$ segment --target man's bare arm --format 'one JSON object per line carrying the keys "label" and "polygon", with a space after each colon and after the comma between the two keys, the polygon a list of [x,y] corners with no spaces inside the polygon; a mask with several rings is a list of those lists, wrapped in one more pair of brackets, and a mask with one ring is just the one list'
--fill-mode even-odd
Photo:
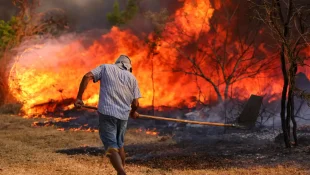
{"label": "man's bare arm", "polygon": [[76,103],[75,101],[75,106],[77,107],[81,107],[84,103],[83,104],[82,97],[84,92],[87,87],[88,83],[90,80],[94,80],[94,76],[93,73],[89,72],[84,75],[80,84],[78,93]]}
{"label": "man's bare arm", "polygon": [[134,99],[131,104],[131,108],[132,108],[130,113],[130,117],[135,118],[139,117],[139,114],[136,112],[139,107],[139,103],[138,99]]}

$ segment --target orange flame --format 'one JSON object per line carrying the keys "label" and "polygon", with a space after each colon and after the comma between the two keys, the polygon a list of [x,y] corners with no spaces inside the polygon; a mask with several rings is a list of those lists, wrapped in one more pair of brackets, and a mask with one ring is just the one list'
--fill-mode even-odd
{"label": "orange flame", "polygon": [[148,135],[157,136],[158,136],[159,132],[156,131],[156,128],[152,129],[154,130],[147,129],[145,130],[141,128],[137,129],[136,128],[136,133],[144,133]]}
{"label": "orange flame", "polygon": [[[115,59],[121,54],[126,54],[131,57],[133,64],[133,73],[136,77],[139,83],[140,89],[143,97],[140,102],[142,106],[148,106],[152,105],[152,97],[154,94],[155,102],[155,106],[176,106],[183,103],[189,106],[194,106],[198,97],[197,82],[191,77],[183,75],[179,73],[174,73],[169,70],[172,62],[176,61],[178,54],[177,50],[170,47],[168,42],[161,42],[158,48],[160,59],[169,61],[164,62],[154,58],[154,84],[155,92],[153,95],[153,90],[151,76],[151,61],[148,57],[148,48],[144,41],[133,34],[128,30],[121,30],[114,26],[109,33],[103,35],[89,47],[85,47],[82,39],[77,38],[70,36],[65,36],[57,40],[51,40],[39,45],[34,45],[24,51],[15,58],[15,61],[10,71],[9,84],[11,92],[15,98],[23,103],[23,111],[28,115],[37,113],[41,114],[46,112],[55,110],[58,103],[62,102],[66,99],[73,99],[76,97],[80,81],[84,74],[99,65],[107,63],[113,64]],[[170,38],[174,38],[178,43],[187,44],[190,38],[188,34],[198,40],[203,24],[203,32],[208,32],[210,29],[208,19],[212,18],[215,9],[208,0],[201,1],[185,0],[183,6],[172,15],[173,21],[167,23],[163,37]],[[267,93],[278,94],[281,92],[281,82],[268,78],[251,80],[246,79],[234,84],[233,88],[241,92],[246,99],[251,94],[263,94]],[[89,105],[96,105],[98,100],[99,84],[90,84],[84,95],[84,102]],[[207,96],[215,97],[212,87],[208,84],[199,80],[203,90]],[[69,109],[73,107],[72,102],[62,105],[63,109]],[[172,35],[180,30],[188,35],[178,36]],[[209,71],[215,70],[209,65],[203,68]],[[222,7],[218,0],[215,4],[216,9]],[[259,49],[264,53],[264,47],[262,44]],[[265,73],[260,73],[259,77],[266,77]],[[268,86],[264,89],[270,82],[274,82],[272,86]],[[190,26],[188,21],[191,21]]]}
{"label": "orange flame", "polygon": [[67,119],[62,120],[58,119],[56,121],[52,120],[48,120],[41,122],[37,121],[33,122],[31,126],[35,127],[50,126],[55,126],[57,127],[57,130],[60,131],[67,131],[65,130],[73,131],[77,131],[94,132],[99,132],[99,130],[98,129],[94,129],[90,127],[87,128],[88,124],[84,124],[84,125],[77,128],[70,128],[66,129],[61,127],[59,127],[54,124],[57,122],[67,122],[71,121]]}

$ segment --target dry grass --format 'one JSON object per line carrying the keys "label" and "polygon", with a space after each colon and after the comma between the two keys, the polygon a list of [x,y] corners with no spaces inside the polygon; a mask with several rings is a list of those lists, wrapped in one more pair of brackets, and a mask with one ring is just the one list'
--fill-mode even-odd
{"label": "dry grass", "polygon": [[18,103],[12,103],[10,104],[5,104],[0,106],[0,114],[17,114],[15,115],[19,114],[20,111],[22,107],[22,104]]}
{"label": "dry grass", "polygon": [[[79,154],[68,155],[55,152],[65,149],[76,148],[86,145],[96,147],[102,147],[97,133],[81,132],[63,131],[59,131],[52,127],[35,128],[31,127],[32,120],[10,115],[0,115],[1,122],[0,125],[0,174],[10,175],[27,174],[56,174],[67,174],[65,175],[75,174],[88,175],[103,174],[107,175],[115,173],[112,167],[109,163],[107,159],[99,155]],[[130,162],[126,167],[128,174],[137,175],[142,174],[157,175],[168,175],[172,174],[183,175],[213,175],[220,174],[224,175],[229,174],[234,175],[245,174],[243,175],[252,174],[284,174],[309,174],[310,172],[302,168],[299,164],[289,163],[280,164],[273,167],[259,166],[243,166],[247,168],[230,166],[226,166],[214,164],[213,167],[206,167],[194,168],[190,165],[179,168],[174,168],[176,163],[181,162],[186,160],[173,160],[171,157],[161,169],[161,165],[153,166],[146,163]],[[170,139],[162,142],[159,137],[149,136],[142,133],[137,133],[133,130],[128,130],[126,137],[126,141],[127,145],[135,145],[139,148],[140,144],[146,144],[155,145],[159,142],[164,145],[174,144],[174,141]],[[164,149],[170,148],[166,146]],[[140,148],[144,149],[142,145]]]}

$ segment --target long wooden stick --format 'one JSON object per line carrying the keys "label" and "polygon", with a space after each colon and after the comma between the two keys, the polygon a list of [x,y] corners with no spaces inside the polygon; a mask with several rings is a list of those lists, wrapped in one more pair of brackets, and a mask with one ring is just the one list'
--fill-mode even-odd
{"label": "long wooden stick", "polygon": [[156,116],[144,115],[140,114],[138,118],[154,119],[157,120],[170,121],[182,123],[196,124],[203,125],[216,126],[231,127],[235,127],[235,125],[234,124],[214,123],[216,122],[203,122],[190,120],[178,119],[172,118],[160,117]]}
{"label": "long wooden stick", "polygon": [[[204,122],[189,120],[178,119],[172,118],[160,117],[156,116],[146,115],[140,114],[138,118],[153,119],[155,120],[170,121],[182,123],[196,124],[203,125],[215,126],[230,127],[238,127],[237,125],[233,124],[216,123],[214,122]],[[86,105],[82,106],[85,108],[97,110],[97,107],[89,106],[84,106]]]}

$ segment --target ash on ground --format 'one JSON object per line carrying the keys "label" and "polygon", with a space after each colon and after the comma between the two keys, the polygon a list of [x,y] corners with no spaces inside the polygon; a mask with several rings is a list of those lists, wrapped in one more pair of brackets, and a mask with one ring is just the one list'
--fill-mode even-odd
{"label": "ash on ground", "polygon": [[[136,119],[130,119],[128,123],[128,136],[136,137],[136,133],[131,132],[136,129],[149,130],[156,130],[157,134],[153,136],[155,141],[148,143],[138,141],[134,144],[126,144],[125,148],[128,154],[127,162],[130,164],[141,164],[153,168],[170,169],[172,164],[174,168],[184,169],[185,167],[198,168],[206,168],[221,167],[226,168],[230,166],[236,167],[262,165],[273,166],[288,163],[300,164],[300,166],[308,166],[310,161],[310,125],[300,126],[298,132],[299,146],[288,149],[285,148],[280,128],[268,127],[262,127],[259,125],[249,130],[244,130],[225,127],[201,126],[179,123],[160,121]],[[98,117],[97,112],[89,110],[72,110],[64,112],[62,118],[71,118],[70,120],[50,123],[51,125],[68,130],[76,128],[80,130],[96,131],[98,124]],[[101,148],[86,147],[66,150],[59,150],[59,153],[70,154],[86,154],[94,156],[102,156],[104,150]],[[160,116],[169,117],[171,112],[167,111]],[[174,116],[176,118],[186,118],[186,114],[180,117]]]}

